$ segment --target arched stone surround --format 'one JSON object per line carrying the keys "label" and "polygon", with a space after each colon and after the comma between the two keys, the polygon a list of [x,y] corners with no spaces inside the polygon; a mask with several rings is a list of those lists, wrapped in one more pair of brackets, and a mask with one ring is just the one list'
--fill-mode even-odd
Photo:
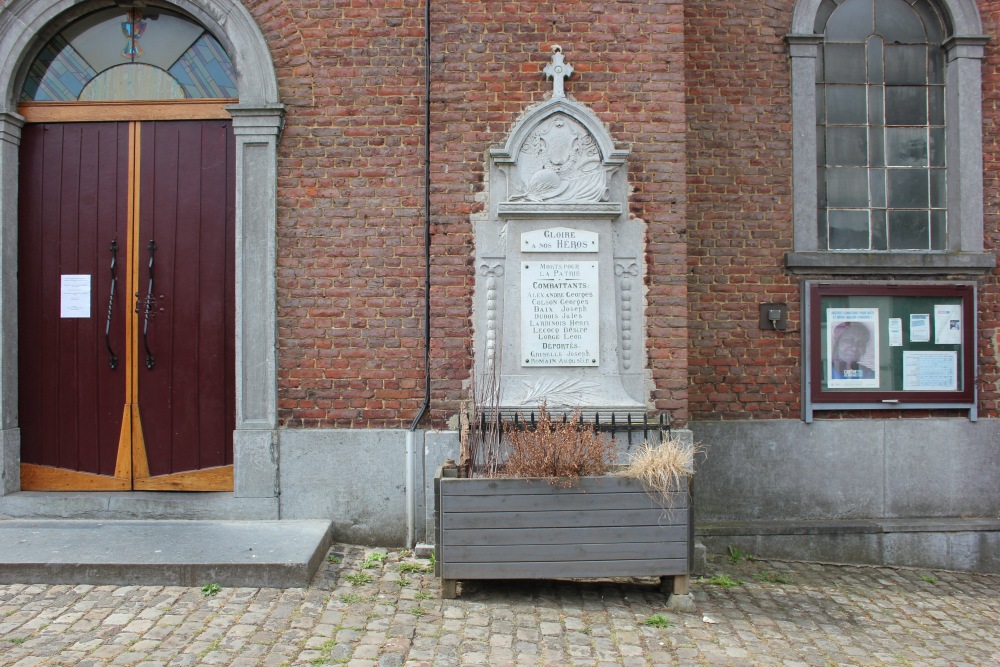
{"label": "arched stone surround", "polygon": [[[246,8],[236,0],[177,0],[163,5],[177,7],[195,18],[223,44],[236,67],[239,102],[230,106],[236,140],[236,365],[235,498],[259,499],[256,512],[276,516],[278,488],[275,271],[276,261],[276,151],[283,118],[275,70],[263,35]],[[17,114],[17,102],[28,64],[51,36],[81,14],[112,4],[64,0],[10,0],[0,11],[0,496],[20,490],[20,441],[18,424],[17,239],[18,148],[24,119]]]}
{"label": "arched stone surround", "polygon": [[793,11],[790,34],[786,35],[791,59],[792,133],[794,169],[793,186],[794,249],[785,257],[788,268],[800,273],[894,273],[899,274],[986,273],[996,266],[994,253],[984,251],[983,234],[982,119],[982,84],[981,63],[988,38],[983,32],[982,22],[974,0],[934,0],[945,14],[951,33],[943,45],[947,57],[946,85],[948,212],[949,218],[946,251],[905,253],[829,252],[819,247],[816,217],[817,205],[816,144],[816,62],[822,36],[814,32],[816,19],[822,0],[797,0]]}

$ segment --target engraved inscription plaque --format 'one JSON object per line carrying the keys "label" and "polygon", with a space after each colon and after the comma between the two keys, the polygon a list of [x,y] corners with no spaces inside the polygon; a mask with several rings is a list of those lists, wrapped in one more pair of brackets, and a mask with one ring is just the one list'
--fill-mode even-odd
{"label": "engraved inscription plaque", "polygon": [[563,366],[599,366],[599,298],[598,263],[594,261],[582,262],[521,262],[521,363],[522,367]]}
{"label": "engraved inscription plaque", "polygon": [[556,227],[529,231],[521,234],[521,252],[528,253],[561,252],[584,253],[599,253],[599,233],[563,227]]}

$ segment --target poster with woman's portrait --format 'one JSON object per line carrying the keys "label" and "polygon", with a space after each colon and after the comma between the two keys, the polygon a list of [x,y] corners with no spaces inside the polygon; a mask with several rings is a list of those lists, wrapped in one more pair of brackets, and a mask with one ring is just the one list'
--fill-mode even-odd
{"label": "poster with woman's portrait", "polygon": [[879,373],[878,308],[829,308],[826,312],[827,328],[826,335],[827,388],[876,389],[880,386]]}

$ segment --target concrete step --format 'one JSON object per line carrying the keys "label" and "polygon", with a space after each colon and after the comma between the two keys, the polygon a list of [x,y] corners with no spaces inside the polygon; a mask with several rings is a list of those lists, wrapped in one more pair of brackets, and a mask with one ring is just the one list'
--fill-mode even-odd
{"label": "concrete step", "polygon": [[200,586],[212,583],[227,587],[307,587],[333,541],[330,521],[113,520],[17,519],[0,521],[0,583],[88,584],[97,585],[153,585]]}

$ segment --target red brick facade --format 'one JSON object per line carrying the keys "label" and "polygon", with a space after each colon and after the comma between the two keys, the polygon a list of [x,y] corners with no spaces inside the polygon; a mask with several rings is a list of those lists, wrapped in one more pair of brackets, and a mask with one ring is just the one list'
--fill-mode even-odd
{"label": "red brick facade", "polygon": [[[790,32],[793,0],[759,3],[737,3],[710,0],[686,4],[685,22],[687,111],[688,205],[690,289],[689,331],[690,411],[693,419],[799,418],[801,406],[801,358],[800,279],[784,267],[784,254],[792,249],[792,136],[790,60],[784,37]],[[984,231],[985,251],[995,251],[1000,241],[997,211],[1000,159],[1000,51],[995,39],[989,43],[983,63]],[[997,272],[979,279],[979,416],[994,417],[1000,414],[997,345],[1000,311]],[[760,331],[758,304],[771,301],[789,304],[789,333]],[[1000,2],[978,2],[986,35],[995,36],[1000,25]],[[841,278],[884,280],[893,276],[860,274]],[[879,416],[927,416],[920,411],[901,411],[899,415],[880,411]]]}
{"label": "red brick facade", "polygon": [[[418,3],[380,2],[317,4],[291,1],[250,6],[271,44],[288,116],[279,151],[278,211],[279,403],[281,424],[291,427],[397,427],[410,424],[424,401],[424,214],[424,7]],[[431,8],[431,331],[432,425],[443,425],[466,395],[472,364],[473,214],[483,209],[487,149],[504,140],[521,113],[552,93],[542,73],[553,44],[561,44],[577,73],[567,85],[567,93],[596,111],[616,141],[630,144],[631,215],[648,222],[648,320],[655,407],[686,421],[686,334],[683,3],[652,0],[626,3],[552,2],[435,2]]]}
{"label": "red brick facade", "polygon": [[798,333],[764,332],[758,326],[758,303],[783,301],[789,305],[789,330],[799,330],[798,281],[784,269],[784,254],[792,249],[791,179],[792,169],[790,64],[784,36],[789,30],[792,2],[737,3],[711,2],[688,3],[686,11],[686,74],[688,129],[687,139],[689,263],[690,408],[694,418],[757,418],[796,417],[798,409],[800,340]]}
{"label": "red brick facade", "polygon": [[[984,33],[992,38],[987,45],[983,68],[984,245],[986,249],[996,252],[1000,245],[1000,128],[1000,43],[996,40],[1000,30],[1000,2],[979,0],[978,4],[983,21]],[[979,282],[979,346],[978,350],[980,414],[991,417],[1000,416],[1000,340],[1000,283],[995,270],[988,278]]]}
{"label": "red brick facade", "polygon": [[[592,108],[617,141],[629,144],[630,213],[647,223],[647,340],[654,409],[669,411],[677,425],[695,419],[798,418],[800,407],[800,278],[783,267],[793,237],[790,62],[784,36],[789,32],[793,0],[752,3],[647,0],[636,2],[433,2],[431,7],[430,194],[431,270],[431,426],[442,427],[466,395],[472,365],[473,219],[484,207],[487,149],[504,139],[524,110],[546,99],[552,89],[541,73],[553,44],[560,44],[577,73],[567,82],[567,94]],[[398,1],[321,3],[285,0],[248,5],[270,43],[288,115],[279,149],[278,214],[279,402],[281,425],[292,427],[396,427],[409,425],[424,401],[424,5]],[[1000,191],[1000,45],[992,42],[984,60],[985,250],[1000,244],[996,205]],[[1000,294],[995,273],[979,279],[980,415],[1000,415],[1000,369],[996,360]],[[758,325],[758,304],[769,301],[789,303],[789,332],[765,332]],[[1000,30],[1000,1],[978,2],[987,35]]]}

